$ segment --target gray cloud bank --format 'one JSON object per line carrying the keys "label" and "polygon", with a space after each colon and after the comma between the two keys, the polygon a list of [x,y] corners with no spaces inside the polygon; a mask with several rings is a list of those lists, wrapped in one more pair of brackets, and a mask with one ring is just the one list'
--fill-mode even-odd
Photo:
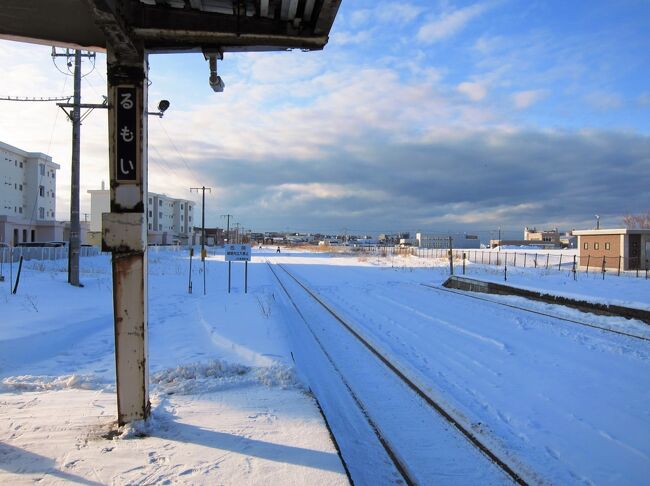
{"label": "gray cloud bank", "polygon": [[275,156],[265,160],[224,160],[219,158],[219,146],[206,144],[198,150],[204,155],[193,163],[212,185],[220,187],[220,195],[213,204],[220,207],[207,211],[214,221],[223,210],[237,211],[237,219],[249,227],[262,230],[283,229],[336,231],[345,228],[369,232],[397,230],[484,230],[501,226],[515,229],[524,225],[555,226],[566,229],[592,226],[593,214],[599,214],[606,225],[620,226],[622,214],[647,210],[650,205],[650,136],[599,131],[561,132],[476,131],[429,138],[425,143],[365,142],[361,146],[331,147],[316,158],[305,160]]}

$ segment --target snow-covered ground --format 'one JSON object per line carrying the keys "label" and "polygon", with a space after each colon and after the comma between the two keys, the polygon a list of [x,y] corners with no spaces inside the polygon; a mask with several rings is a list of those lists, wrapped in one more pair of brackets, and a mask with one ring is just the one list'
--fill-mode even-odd
{"label": "snow-covered ground", "polygon": [[[254,260],[249,267],[249,294],[243,293],[243,264],[234,264],[233,293],[227,294],[227,267],[218,254],[207,261],[207,296],[202,293],[202,274],[195,258],[192,295],[187,293],[188,252],[150,251],[150,363],[153,415],[148,423],[115,431],[114,361],[110,263],[107,255],[82,259],[82,290],[66,285],[65,262],[26,262],[17,296],[9,294],[8,282],[0,283],[0,484],[71,481],[94,484],[156,483],[221,484],[346,484],[347,476],[309,389],[316,389],[305,369],[296,368],[292,355],[306,343],[292,331],[299,324],[264,262],[283,263],[401,363],[501,455],[523,469],[534,482],[606,484],[643,484],[650,475],[650,349],[648,343],[426,288],[421,283],[439,285],[448,275],[447,261],[411,257],[347,256],[299,251],[280,254],[264,249],[254,251]],[[580,275],[576,282],[570,272],[512,268],[507,282],[530,288],[603,302],[615,301],[650,309],[650,280]],[[467,273],[470,277],[500,280],[502,269],[469,263]],[[639,323],[600,317],[618,328],[639,329]],[[527,304],[545,310],[546,304]]]}
{"label": "snow-covered ground", "polygon": [[73,288],[66,283],[66,262],[25,262],[17,295],[10,295],[8,281],[0,286],[0,484],[50,484],[68,481],[93,484],[348,484],[347,476],[316,405],[307,388],[295,378],[285,325],[280,321],[273,288],[264,265],[250,265],[250,292],[244,295],[241,265],[236,265],[233,292],[227,295],[225,265],[211,258],[207,265],[207,295],[203,296],[201,267],[194,261],[194,294],[188,294],[188,252],[161,252],[150,251],[149,320],[152,420],[143,426],[115,431],[116,409],[110,257],[104,256],[81,259],[83,288]]}

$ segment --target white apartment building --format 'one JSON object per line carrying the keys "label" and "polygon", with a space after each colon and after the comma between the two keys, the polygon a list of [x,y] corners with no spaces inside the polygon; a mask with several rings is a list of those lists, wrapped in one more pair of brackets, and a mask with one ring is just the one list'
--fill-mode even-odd
{"label": "white apartment building", "polygon": [[[195,203],[188,200],[173,198],[166,195],[148,192],[146,208],[148,232],[148,244],[157,244],[161,245],[174,244],[191,244],[193,239],[194,209]],[[102,188],[98,190],[89,190],[88,192],[91,196],[91,216],[89,240],[98,245],[101,245],[102,213],[110,213],[110,192],[102,184]]]}
{"label": "white apartment building", "polygon": [[51,157],[42,153],[25,151],[0,141],[0,242],[15,245],[19,243],[57,241],[63,239],[63,223],[55,221],[56,203],[56,171],[60,169],[59,165],[53,162]]}

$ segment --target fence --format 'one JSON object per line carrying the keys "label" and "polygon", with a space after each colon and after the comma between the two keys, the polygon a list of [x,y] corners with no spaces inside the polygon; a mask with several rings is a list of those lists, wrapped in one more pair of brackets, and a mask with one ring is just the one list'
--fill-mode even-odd
{"label": "fence", "polygon": [[[22,255],[24,260],[56,260],[68,258],[68,248],[64,246],[58,247],[6,247],[0,248],[0,262],[5,262],[18,261]],[[98,247],[88,247],[84,246],[80,248],[80,256],[83,257],[100,255]]]}
{"label": "fence", "polygon": [[[512,252],[490,250],[456,249],[452,251],[453,259],[460,264],[463,260],[476,264],[506,267],[536,268],[549,270],[568,271],[573,271],[587,273],[607,273],[619,276],[624,275],[647,278],[650,264],[647,258],[644,262],[638,257],[612,257],[584,255],[580,256],[546,252],[542,253]],[[405,256],[409,255],[421,258],[440,258],[449,259],[449,249],[433,248],[374,246],[360,246],[353,249],[354,251],[383,256]]]}

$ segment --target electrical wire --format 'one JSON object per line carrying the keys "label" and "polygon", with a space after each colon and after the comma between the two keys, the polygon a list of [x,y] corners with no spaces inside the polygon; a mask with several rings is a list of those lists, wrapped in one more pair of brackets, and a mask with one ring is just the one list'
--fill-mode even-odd
{"label": "electrical wire", "polygon": [[159,122],[167,138],[175,150],[178,155],[181,159],[188,170],[196,179],[196,180],[200,180],[199,179],[191,168],[182,154],[178,149],[173,141],[169,135],[163,123],[162,124],[162,119],[159,119]]}

